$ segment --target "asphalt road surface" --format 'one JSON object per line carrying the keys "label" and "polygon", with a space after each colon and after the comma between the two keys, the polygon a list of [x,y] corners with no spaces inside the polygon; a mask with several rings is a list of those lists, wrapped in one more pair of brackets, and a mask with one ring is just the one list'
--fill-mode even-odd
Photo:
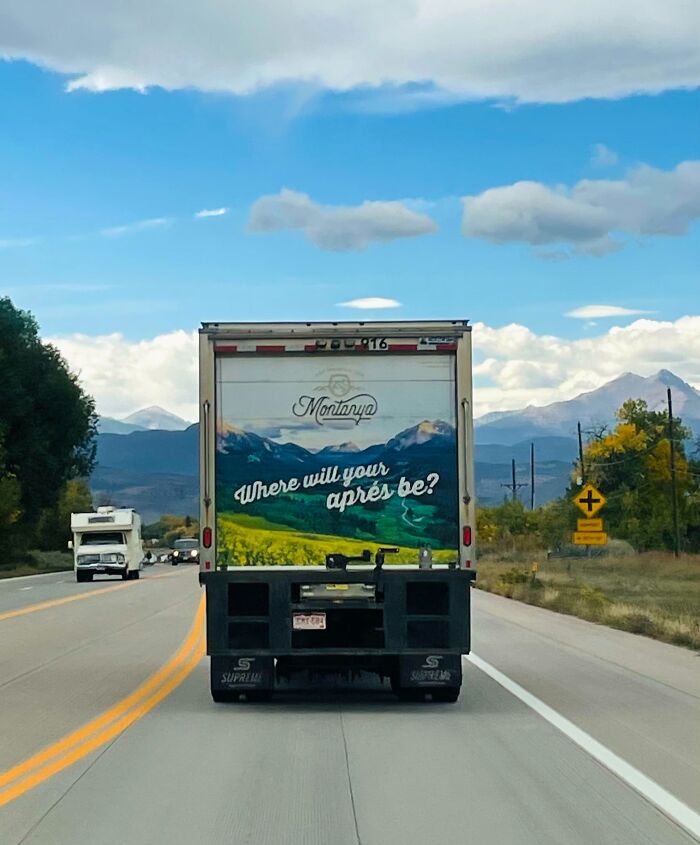
{"label": "asphalt road surface", "polygon": [[[458,704],[401,704],[377,684],[348,691],[292,692],[266,704],[214,705],[209,696],[207,658],[203,658],[201,594],[194,567],[155,566],[145,570],[139,582],[107,580],[77,585],[70,573],[0,582],[0,844],[5,845],[94,845],[297,844],[370,845],[511,845],[672,845],[696,841],[678,823],[568,736],[557,720],[570,724],[694,813],[700,812],[700,659],[693,653],[473,591],[473,636],[480,665],[466,660],[463,692]],[[523,689],[556,715],[546,718],[516,690]],[[484,670],[491,666],[515,686],[515,694]]]}

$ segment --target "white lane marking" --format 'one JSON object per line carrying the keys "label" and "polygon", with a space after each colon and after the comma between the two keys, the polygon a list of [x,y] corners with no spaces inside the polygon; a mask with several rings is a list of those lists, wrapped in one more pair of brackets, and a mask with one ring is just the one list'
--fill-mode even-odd
{"label": "white lane marking", "polygon": [[545,703],[487,662],[472,653],[465,658],[519,699],[565,735],[585,751],[695,837],[700,839],[700,815],[640,771],[610,750]]}
{"label": "white lane marking", "polygon": [[22,587],[18,589],[20,589],[20,591],[26,591],[31,590],[34,588],[30,586],[26,587]]}
{"label": "white lane marking", "polygon": [[20,581],[40,579],[64,575],[72,570],[59,570],[47,573],[35,574],[25,576],[0,578],[0,587],[5,586],[13,585]]}

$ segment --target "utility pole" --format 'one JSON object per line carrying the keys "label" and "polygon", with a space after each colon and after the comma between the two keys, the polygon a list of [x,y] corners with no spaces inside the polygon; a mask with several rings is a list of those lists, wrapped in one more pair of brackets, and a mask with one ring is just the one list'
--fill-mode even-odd
{"label": "utility pole", "polygon": [[680,538],[678,516],[678,509],[677,486],[675,455],[675,448],[673,424],[672,395],[670,386],[667,391],[669,424],[670,458],[671,483],[672,487],[672,506],[673,520],[674,542],[674,551],[675,557],[679,557],[680,553]]}
{"label": "utility pole", "polygon": [[579,420],[577,424],[580,468],[581,480],[582,485],[586,484],[583,450],[583,446],[581,425]]}
{"label": "utility pole", "polygon": [[512,479],[510,484],[502,484],[500,486],[511,490],[511,497],[514,502],[517,498],[517,491],[521,488],[528,486],[527,483],[520,483],[516,482],[516,466],[515,459],[512,459],[511,465],[512,473]]}
{"label": "utility pole", "polygon": [[531,443],[530,460],[530,509],[534,512],[535,506],[535,448],[534,443]]}

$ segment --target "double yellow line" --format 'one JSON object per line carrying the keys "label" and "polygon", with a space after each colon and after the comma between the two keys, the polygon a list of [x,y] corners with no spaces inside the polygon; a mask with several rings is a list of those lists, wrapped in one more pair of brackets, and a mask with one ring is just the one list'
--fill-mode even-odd
{"label": "double yellow line", "polygon": [[0,774],[0,806],[7,804],[110,741],[151,710],[180,684],[192,671],[205,653],[204,623],[205,609],[205,595],[200,600],[193,624],[183,644],[170,660],[131,694],[97,717],[36,754]]}

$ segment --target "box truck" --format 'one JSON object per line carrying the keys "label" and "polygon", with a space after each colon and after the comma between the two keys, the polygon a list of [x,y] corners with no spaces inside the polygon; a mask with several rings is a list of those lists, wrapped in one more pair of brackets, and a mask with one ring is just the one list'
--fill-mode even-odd
{"label": "box truck", "polygon": [[141,520],[139,514],[131,508],[117,508],[107,506],[98,508],[94,513],[71,513],[71,529],[73,533],[73,540],[69,542],[69,548],[73,549],[75,574],[77,582],[92,581],[95,574],[120,575],[123,580],[138,579],[144,555],[141,534]]}
{"label": "box truck", "polygon": [[470,648],[470,586],[475,576],[475,520],[470,325],[465,321],[309,323],[204,323],[200,331],[200,582],[206,588],[206,618],[211,690],[214,701],[263,700],[294,674],[376,672],[403,699],[457,700],[462,683],[461,658]]}

